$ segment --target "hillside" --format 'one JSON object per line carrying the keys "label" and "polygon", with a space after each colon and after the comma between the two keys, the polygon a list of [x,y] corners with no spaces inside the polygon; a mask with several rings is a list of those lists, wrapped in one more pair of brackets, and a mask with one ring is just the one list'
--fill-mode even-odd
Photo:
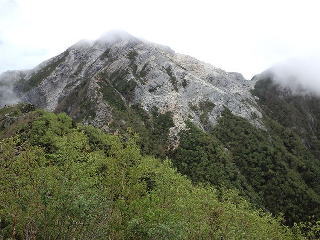
{"label": "hillside", "polygon": [[[139,148],[135,142],[136,136],[131,133],[120,136],[106,134],[94,127],[76,124],[65,114],[58,115],[38,110],[29,105],[19,105],[14,107],[7,107],[0,110],[0,229],[0,236],[5,239],[161,239],[240,239],[273,239],[304,239],[297,228],[292,230],[282,225],[279,220],[262,211],[254,210],[250,204],[232,191],[218,192],[210,186],[195,186],[185,177],[175,172],[169,160],[161,161],[152,157],[141,155]],[[314,236],[312,231],[309,236]]]}
{"label": "hillside", "polygon": [[[0,105],[11,104],[21,101],[32,104],[36,107],[57,113],[63,112],[70,116],[74,122],[97,127],[106,133],[124,137],[129,132],[136,132],[140,136],[135,140],[141,151],[142,156],[152,155],[164,162],[169,157],[174,167],[182,174],[188,177],[195,184],[209,184],[220,192],[230,189],[238,191],[240,196],[247,200],[256,208],[261,208],[276,216],[283,215],[284,223],[290,226],[300,222],[314,223],[320,219],[320,188],[318,183],[320,178],[319,146],[319,99],[315,96],[296,96],[291,92],[276,85],[270,76],[262,75],[251,80],[245,80],[241,74],[226,72],[188,56],[176,53],[169,48],[135,38],[127,34],[120,33],[114,36],[107,35],[93,42],[82,41],[72,46],[61,54],[41,64],[32,70],[8,72],[0,76]],[[16,117],[4,112],[0,120],[2,134],[9,137],[20,132],[9,127]]]}
{"label": "hillside", "polygon": [[274,82],[271,76],[266,76],[260,79],[257,75],[258,82],[255,87],[255,93],[259,98],[259,104],[265,113],[267,115],[278,122],[285,127],[293,131],[300,136],[304,144],[311,152],[315,158],[320,159],[320,104],[319,106],[320,98],[316,95],[308,92],[303,94],[295,93],[288,87],[284,87]]}

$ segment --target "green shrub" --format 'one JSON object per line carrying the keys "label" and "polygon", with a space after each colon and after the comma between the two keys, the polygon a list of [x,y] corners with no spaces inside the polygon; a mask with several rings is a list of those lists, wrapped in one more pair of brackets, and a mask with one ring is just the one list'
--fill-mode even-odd
{"label": "green shrub", "polygon": [[131,133],[121,136],[109,135],[90,126],[77,126],[64,114],[58,115],[43,112],[34,114],[36,118],[26,124],[19,134],[0,141],[0,237],[6,239],[175,239],[303,239],[298,231],[293,232],[287,227],[282,226],[280,221],[261,211],[253,210],[249,203],[231,191],[217,194],[216,190],[208,186],[195,186],[185,177],[176,172],[169,160],[161,161],[152,157],[141,155],[135,135]]}

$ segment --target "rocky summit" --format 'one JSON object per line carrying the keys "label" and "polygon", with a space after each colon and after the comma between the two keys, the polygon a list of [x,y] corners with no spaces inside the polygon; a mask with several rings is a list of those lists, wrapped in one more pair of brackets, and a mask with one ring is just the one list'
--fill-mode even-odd
{"label": "rocky summit", "polygon": [[204,130],[216,124],[217,120],[226,107],[235,115],[241,116],[257,126],[262,126],[261,119],[262,115],[257,108],[255,97],[251,93],[255,81],[245,80],[241,74],[233,72],[227,72],[189,56],[177,53],[168,47],[155,44],[134,37],[126,33],[108,33],[96,41],[80,41],[59,55],[44,62],[31,70],[23,71],[6,72],[0,76],[0,97],[6,94],[6,98],[1,98],[0,105],[16,103],[16,96],[20,101],[30,103],[38,107],[57,112],[64,111],[77,120],[103,128],[107,131],[111,123],[115,121],[113,110],[123,110],[133,106],[138,107],[148,114],[155,110],[161,114],[170,113],[174,124],[170,129],[170,137],[177,136],[178,132],[185,128],[185,122],[189,120]]}

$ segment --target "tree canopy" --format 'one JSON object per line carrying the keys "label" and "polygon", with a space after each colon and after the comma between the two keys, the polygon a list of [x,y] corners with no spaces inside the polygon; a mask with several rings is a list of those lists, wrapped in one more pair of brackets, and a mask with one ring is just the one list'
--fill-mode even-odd
{"label": "tree canopy", "polygon": [[[248,201],[238,195],[235,191],[227,190],[219,192],[209,185],[195,185],[187,178],[176,171],[169,160],[160,160],[148,155],[142,155],[137,143],[138,137],[131,131],[121,135],[112,135],[90,126],[77,125],[65,114],[55,114],[42,111],[25,111],[20,107],[5,109],[7,116],[15,116],[15,121],[6,124],[6,128],[2,128],[0,134],[0,234],[1,238],[26,239],[303,239],[298,228],[291,229],[281,224],[281,219],[273,218],[270,213],[254,209]],[[223,156],[221,161],[228,158],[223,149],[217,149]],[[0,118],[0,126],[4,124],[4,118]]]}

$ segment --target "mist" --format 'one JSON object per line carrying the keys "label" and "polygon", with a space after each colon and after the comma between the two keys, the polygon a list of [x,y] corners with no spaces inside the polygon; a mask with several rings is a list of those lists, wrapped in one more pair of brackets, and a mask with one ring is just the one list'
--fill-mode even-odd
{"label": "mist", "polygon": [[17,77],[19,73],[15,72],[17,73],[12,75],[11,76],[12,72],[6,72],[0,75],[0,107],[2,107],[6,105],[12,105],[20,102],[20,100],[14,91],[14,87]]}
{"label": "mist", "polygon": [[302,57],[289,59],[286,61],[276,64],[267,71],[267,72],[271,73],[274,81],[282,86],[290,89],[294,94],[299,95],[312,94],[320,96],[320,56],[315,56],[311,57]]}

